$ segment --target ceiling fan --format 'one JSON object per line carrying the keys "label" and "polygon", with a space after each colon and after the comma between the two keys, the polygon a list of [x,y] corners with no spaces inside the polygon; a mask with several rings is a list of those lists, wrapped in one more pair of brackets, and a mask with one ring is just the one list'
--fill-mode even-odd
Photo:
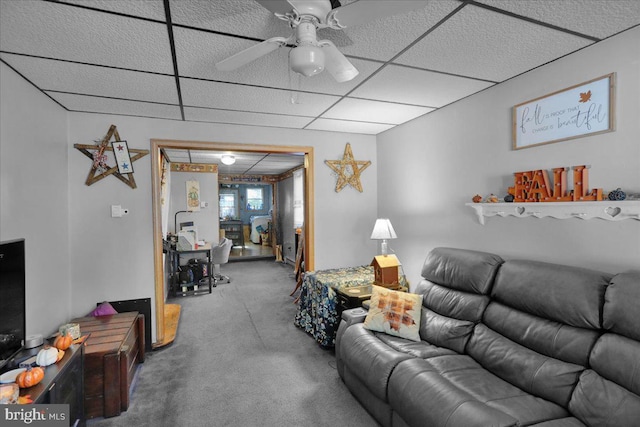
{"label": "ceiling fan", "polygon": [[272,13],[278,18],[288,22],[294,33],[288,37],[274,37],[257,44],[217,63],[216,68],[221,71],[232,71],[253,61],[283,46],[294,46],[289,53],[289,65],[292,70],[308,77],[318,74],[326,69],[337,82],[345,82],[355,78],[359,72],[330,40],[317,40],[316,29],[327,28],[340,30],[383,17],[400,13],[422,6],[425,1],[400,1],[360,0],[341,6],[339,0],[254,0]]}

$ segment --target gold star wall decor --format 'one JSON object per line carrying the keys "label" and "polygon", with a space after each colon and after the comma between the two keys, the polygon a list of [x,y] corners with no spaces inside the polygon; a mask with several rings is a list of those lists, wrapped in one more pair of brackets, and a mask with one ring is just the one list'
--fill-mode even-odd
{"label": "gold star wall decor", "polygon": [[[110,167],[107,163],[108,159],[105,151],[114,151],[113,146],[109,146],[110,139],[114,137],[116,142],[121,142],[124,144],[118,144],[118,149],[122,146],[126,146],[126,141],[121,141],[119,134],[115,125],[111,125],[107,133],[99,145],[78,144],[74,144],[74,148],[76,148],[86,156],[93,161],[92,165],[85,183],[87,187],[111,174],[135,190],[136,185],[133,173],[132,163],[148,154],[150,150],[136,149],[127,149],[127,157],[122,164],[118,163],[114,167]],[[115,155],[116,162],[118,162],[118,155]],[[136,153],[130,157],[130,153]],[[130,163],[125,161],[130,159]]]}
{"label": "gold star wall decor", "polygon": [[360,180],[360,174],[372,163],[369,161],[355,160],[353,154],[350,144],[347,142],[344,152],[343,158],[340,160],[325,160],[325,162],[333,171],[337,173],[338,177],[336,184],[335,191],[340,192],[346,185],[350,185],[360,192],[364,192]]}

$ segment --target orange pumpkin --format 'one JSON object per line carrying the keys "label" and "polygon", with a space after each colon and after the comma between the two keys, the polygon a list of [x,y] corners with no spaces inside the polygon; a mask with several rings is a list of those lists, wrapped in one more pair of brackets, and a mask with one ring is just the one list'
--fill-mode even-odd
{"label": "orange pumpkin", "polygon": [[57,356],[56,363],[62,359],[64,357],[65,351],[59,349],[58,352]]}
{"label": "orange pumpkin", "polygon": [[44,375],[44,369],[40,367],[32,367],[34,368],[29,368],[25,371],[20,373],[16,378],[16,382],[20,388],[28,388],[33,386],[39,383],[43,379]]}
{"label": "orange pumpkin", "polygon": [[69,348],[73,341],[73,339],[71,335],[65,332],[57,336],[53,344],[57,349],[61,350],[65,350]]}

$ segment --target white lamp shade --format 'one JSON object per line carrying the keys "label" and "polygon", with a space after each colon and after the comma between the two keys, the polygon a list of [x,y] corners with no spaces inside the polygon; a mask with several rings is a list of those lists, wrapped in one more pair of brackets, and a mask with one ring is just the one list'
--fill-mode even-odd
{"label": "white lamp shade", "polygon": [[376,239],[380,240],[387,239],[393,239],[397,238],[395,231],[389,219],[383,218],[385,219],[377,219],[372,233],[371,235],[371,239]]}

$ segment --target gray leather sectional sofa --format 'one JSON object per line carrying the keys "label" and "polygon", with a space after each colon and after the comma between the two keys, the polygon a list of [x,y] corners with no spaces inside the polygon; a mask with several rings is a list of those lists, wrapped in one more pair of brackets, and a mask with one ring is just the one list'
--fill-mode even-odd
{"label": "gray leather sectional sofa", "polygon": [[336,352],[338,371],[347,387],[382,426],[593,426],[640,426],[640,270],[615,275],[574,267],[523,260],[504,260],[497,255],[460,249],[436,248],[427,257],[422,270],[423,279],[413,291],[423,295],[419,343],[363,328],[366,311],[359,309],[345,310],[337,335]]}

